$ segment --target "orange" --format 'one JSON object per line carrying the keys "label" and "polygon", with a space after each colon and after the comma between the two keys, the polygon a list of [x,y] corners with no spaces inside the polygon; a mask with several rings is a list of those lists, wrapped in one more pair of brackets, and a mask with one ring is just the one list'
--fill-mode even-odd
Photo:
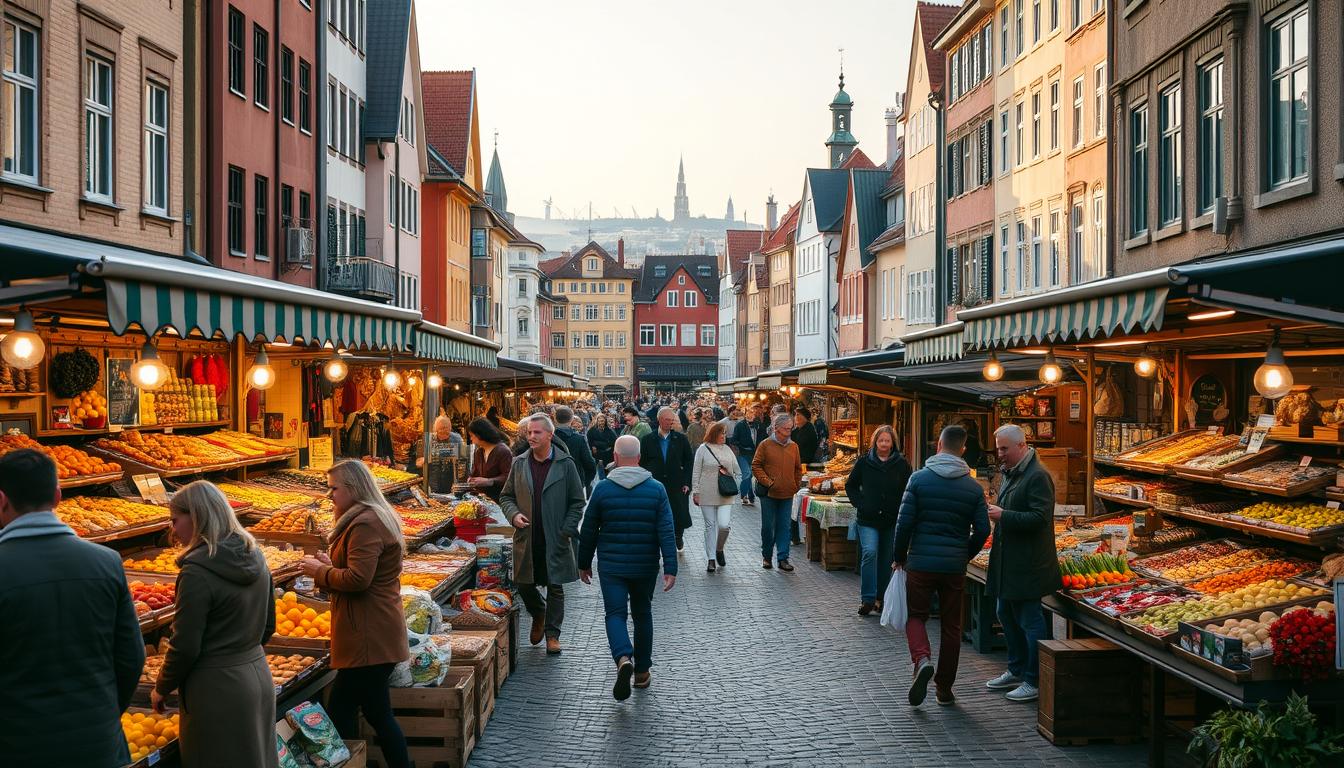
{"label": "orange", "polygon": [[312,620],[316,619],[318,615],[316,611],[311,608],[307,608],[303,613],[303,618],[307,620]]}
{"label": "orange", "polygon": [[290,621],[296,624],[300,622],[303,618],[303,612],[297,608],[292,608],[287,611],[286,616]]}
{"label": "orange", "polygon": [[314,628],[309,628],[307,631],[307,637],[312,638],[316,638],[320,637],[319,629]]}

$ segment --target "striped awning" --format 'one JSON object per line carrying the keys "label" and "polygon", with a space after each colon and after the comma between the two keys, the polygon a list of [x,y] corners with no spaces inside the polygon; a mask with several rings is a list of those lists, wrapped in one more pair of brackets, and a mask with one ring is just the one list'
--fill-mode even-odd
{"label": "striped awning", "polygon": [[783,376],[778,372],[764,372],[757,375],[756,382],[756,388],[759,390],[772,390],[782,388]]}
{"label": "striped awning", "polygon": [[498,367],[498,345],[465,333],[427,322],[423,322],[414,329],[414,354],[420,359],[490,368]]}
{"label": "striped awning", "polygon": [[1168,285],[1159,285],[1114,294],[1095,296],[1055,304],[999,313],[965,320],[965,340],[968,348],[978,350],[999,349],[1036,344],[1048,344],[1107,338],[1118,333],[1161,330],[1168,290]]}
{"label": "striped awning", "polygon": [[293,341],[298,338],[309,344],[331,344],[335,347],[403,351],[410,348],[413,322],[391,317],[340,311],[319,305],[281,300],[268,300],[198,288],[129,280],[106,279],[108,321],[113,332],[121,336],[134,324],[150,335],[170,328],[183,338],[196,329],[209,339],[219,336],[229,341],[241,334],[246,341]]}
{"label": "striped awning", "polygon": [[922,363],[960,359],[963,355],[964,341],[964,323],[955,322],[902,337],[905,347],[903,365],[914,365]]}

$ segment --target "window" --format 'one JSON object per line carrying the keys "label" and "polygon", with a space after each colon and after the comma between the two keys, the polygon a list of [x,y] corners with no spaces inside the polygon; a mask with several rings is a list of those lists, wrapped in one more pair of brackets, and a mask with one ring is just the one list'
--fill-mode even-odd
{"label": "window", "polygon": [[585,360],[585,375],[590,378],[597,376],[597,363],[595,359],[589,358]]}
{"label": "window", "polygon": [[1042,33],[1042,9],[1041,4],[1042,0],[1033,0],[1032,16],[1033,30],[1033,44],[1040,41]]}
{"label": "window", "polygon": [[1025,105],[1019,101],[1015,106],[1016,118],[1015,149],[1015,160],[1016,164],[1022,164],[1025,156],[1024,131],[1024,123]]}
{"label": "window", "polygon": [[526,339],[530,338],[530,319],[525,316],[519,316],[517,319],[517,334],[520,339]]}
{"label": "window", "polygon": [[311,215],[311,198],[309,193],[300,191],[298,196],[299,206],[299,219],[296,226],[308,228],[312,226]]}
{"label": "window", "polygon": [[624,321],[626,318],[626,314],[627,310],[625,306],[623,305],[617,307],[617,321]]}
{"label": "window", "polygon": [[677,329],[675,325],[671,324],[662,324],[659,328],[660,337],[659,342],[660,346],[676,346],[676,333]]}
{"label": "window", "polygon": [[582,309],[581,305],[571,305],[571,315],[570,319],[574,321],[582,320]]}
{"label": "window", "polygon": [[603,361],[603,376],[609,378],[613,377],[613,362],[610,358]]}
{"label": "window", "polygon": [[1015,55],[1020,56],[1025,48],[1024,0],[1014,0],[1015,28]]}
{"label": "window", "polygon": [[614,344],[614,332],[610,331],[605,331],[603,334],[603,344],[604,348],[612,348]]}
{"label": "window", "polygon": [[267,178],[257,174],[254,178],[254,204],[255,208],[254,221],[254,242],[255,256],[258,260],[269,258],[269,249],[270,231],[268,225],[269,187]]}
{"label": "window", "polygon": [[624,283],[617,283],[617,293],[621,294],[625,293],[626,287]]}
{"label": "window", "polygon": [[[1073,81],[1072,134],[1072,146],[1076,148],[1081,147],[1083,142],[1084,120],[1084,94],[1085,88],[1084,79],[1080,76]],[[1075,0],[1076,3],[1082,0]]]}
{"label": "window", "polygon": [[1053,32],[1059,29],[1060,23],[1060,0],[1050,0],[1050,31]]}
{"label": "window", "polygon": [[258,25],[254,24],[253,29],[253,47],[254,69],[253,76],[254,100],[257,105],[263,108],[269,108],[269,48],[267,31]]}
{"label": "window", "polygon": [[1000,229],[999,239],[1000,247],[999,259],[1000,263],[1000,296],[1007,296],[1009,292],[1010,267],[1009,254],[1009,229],[1007,225],[1002,225]]}
{"label": "window", "polygon": [[686,276],[683,274],[678,274],[678,285],[685,285],[686,280]]}
{"label": "window", "polygon": [[590,271],[598,271],[598,260],[595,258],[591,258],[587,260],[587,269]]}
{"label": "window", "polygon": [[584,333],[584,343],[585,347],[595,349],[600,347],[600,338],[598,332],[592,331]]}
{"label": "window", "polygon": [[1032,217],[1031,226],[1032,243],[1031,252],[1031,288],[1036,289],[1041,287],[1042,273],[1042,217],[1038,215]]}
{"label": "window", "polygon": [[1096,190],[1093,195],[1093,256],[1088,269],[1088,279],[1095,279],[1103,276],[1106,250],[1105,235],[1105,215],[1106,217],[1104,194],[1102,190]]}
{"label": "window", "polygon": [[623,359],[619,359],[616,361],[617,365],[617,377],[624,377],[626,374],[626,361]]}
{"label": "window", "polygon": [[328,86],[327,110],[328,122],[328,148],[339,151],[340,129],[339,119],[341,114],[344,114],[343,105],[338,99],[338,87],[335,81],[329,81]]}
{"label": "window", "polygon": [[1081,25],[1084,20],[1083,15],[1083,6],[1084,0],[1070,0],[1071,30],[1077,29]]}
{"label": "window", "polygon": [[307,133],[311,133],[312,106],[311,101],[311,65],[300,58],[298,65],[298,128]]}
{"label": "window", "polygon": [[146,82],[145,93],[144,158],[144,209],[166,214],[168,206],[169,162],[168,151],[168,121],[169,109],[168,90],[155,82]]}
{"label": "window", "polygon": [[698,294],[693,291],[685,291],[684,293],[683,306],[689,308],[693,308],[698,306]]}
{"label": "window", "polygon": [[38,32],[7,17],[3,21],[3,71],[0,75],[3,89],[3,110],[0,114],[0,130],[4,130],[0,143],[3,148],[3,163],[0,167],[2,175],[24,178],[36,182],[39,170],[39,99]]}
{"label": "window", "polygon": [[1308,74],[1309,19],[1308,14],[1309,4],[1304,3],[1301,7],[1273,23],[1268,32],[1268,60],[1269,80],[1266,101],[1269,112],[1266,118],[1267,136],[1268,187],[1273,188],[1306,177],[1308,169],[1308,149],[1310,117],[1310,88]]}
{"label": "window", "polygon": [[1106,105],[1106,90],[1105,69],[1106,65],[1104,62],[1097,65],[1094,71],[1094,118],[1095,122],[1094,131],[1096,137],[1105,137],[1107,120]]}
{"label": "window", "polygon": [[655,326],[652,324],[641,324],[639,331],[639,344],[642,346],[651,346],[655,345]]}
{"label": "window", "polygon": [[1006,4],[1000,11],[1000,66],[1005,68],[1010,60],[1009,29],[1009,10]]}
{"label": "window", "polygon": [[519,277],[517,286],[518,292],[517,294],[518,298],[527,298],[528,282],[526,277]]}
{"label": "window", "polygon": [[228,13],[228,73],[230,90],[240,96],[245,96],[244,42],[245,26],[244,16],[241,12],[230,6]]}
{"label": "window", "polygon": [[571,334],[571,347],[577,349],[582,347],[582,334],[576,332]]}
{"label": "window", "polygon": [[1015,222],[1016,230],[1016,261],[1019,291],[1025,290],[1027,286],[1027,277],[1028,243],[1026,231],[1026,222],[1020,220]]}
{"label": "window", "polygon": [[1060,285],[1061,275],[1060,228],[1061,211],[1057,209],[1052,209],[1049,214],[1049,286],[1055,287]]}
{"label": "window", "polygon": [[1059,81],[1054,81],[1049,85],[1050,99],[1050,147],[1051,151],[1057,150],[1059,147],[1060,92],[1060,85]]}
{"label": "window", "polygon": [[1069,281],[1072,286],[1089,279],[1085,276],[1084,267],[1086,263],[1084,251],[1084,225],[1083,221],[1084,211],[1082,196],[1073,196],[1070,206],[1069,271]]}
{"label": "window", "polygon": [[1032,113],[1032,159],[1039,158],[1041,151],[1041,93],[1038,91],[1032,93],[1031,97]]}
{"label": "window", "polygon": [[1159,122],[1161,131],[1159,153],[1159,228],[1180,221],[1182,214],[1182,178],[1183,174],[1181,98],[1181,86],[1177,84],[1164,89],[1159,96]]}
{"label": "window", "polygon": [[614,314],[614,309],[612,304],[603,304],[602,309],[603,321],[612,321]]}
{"label": "window", "polygon": [[619,349],[625,349],[627,340],[625,331],[618,331],[616,334],[616,347]]}
{"label": "window", "polygon": [[701,346],[717,346],[716,336],[717,330],[715,326],[711,324],[702,324],[700,330],[700,342]]}
{"label": "window", "polygon": [[108,201],[112,199],[112,183],[114,150],[113,129],[113,96],[114,86],[112,64],[102,59],[88,54],[85,60],[85,136],[86,148],[85,169],[86,175],[84,191],[87,197]]}
{"label": "window", "polygon": [[1000,173],[1007,173],[1010,166],[1009,139],[1009,128],[1008,111],[1000,112],[999,120],[1000,124]]}
{"label": "window", "polygon": [[594,304],[584,304],[584,319],[588,321],[594,321],[598,320],[598,307]]}
{"label": "window", "polygon": [[1198,182],[1198,210],[1201,214],[1210,212],[1223,189],[1223,60],[1219,58],[1200,66],[1198,76],[1198,99],[1199,113],[1197,178]]}
{"label": "window", "polygon": [[679,293],[674,290],[672,291],[668,291],[666,295],[666,306],[673,308],[677,307],[679,302]]}
{"label": "window", "polygon": [[236,167],[230,166],[228,172],[227,225],[229,251],[235,255],[245,255],[244,230],[244,190],[245,178],[244,171]]}
{"label": "window", "polygon": [[1147,106],[1140,104],[1131,109],[1130,122],[1130,228],[1130,236],[1136,236],[1147,232],[1148,168],[1148,143]]}
{"label": "window", "polygon": [[561,332],[551,332],[551,344],[553,348],[564,348],[565,334]]}
{"label": "window", "polygon": [[681,346],[696,346],[696,334],[697,328],[695,324],[681,324]]}
{"label": "window", "polygon": [[560,305],[552,306],[552,316],[554,320],[563,320],[565,316],[564,307]]}

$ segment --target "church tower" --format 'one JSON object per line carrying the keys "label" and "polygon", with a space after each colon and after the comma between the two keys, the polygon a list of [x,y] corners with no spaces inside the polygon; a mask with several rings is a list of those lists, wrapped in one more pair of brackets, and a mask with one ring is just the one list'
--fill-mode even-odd
{"label": "church tower", "polygon": [[839,80],[839,89],[829,106],[832,116],[832,133],[825,143],[828,150],[828,158],[831,168],[839,168],[846,161],[859,142],[850,131],[853,105],[851,98],[844,90],[844,82],[843,69],[841,69]]}
{"label": "church tower", "polygon": [[674,200],[674,221],[685,221],[690,218],[689,203],[686,191],[686,187],[684,173],[684,161],[680,158],[676,188],[676,194]]}
{"label": "church tower", "polygon": [[735,221],[735,214],[733,202],[731,196],[729,196],[727,203],[725,219],[729,221]]}

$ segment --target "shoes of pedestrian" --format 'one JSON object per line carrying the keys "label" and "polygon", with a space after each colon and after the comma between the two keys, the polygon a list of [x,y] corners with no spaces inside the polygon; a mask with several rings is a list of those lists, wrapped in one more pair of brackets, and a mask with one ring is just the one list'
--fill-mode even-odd
{"label": "shoes of pedestrian", "polygon": [[635,673],[633,680],[633,687],[641,689],[646,689],[650,687],[651,681],[651,671],[645,671],[644,673]]}
{"label": "shoes of pedestrian", "polygon": [[538,645],[544,638],[544,632],[545,628],[544,621],[537,617],[533,617],[529,638],[531,645]]}
{"label": "shoes of pedestrian", "polygon": [[781,571],[791,572],[795,569],[787,559],[782,559],[778,561],[778,566]]}
{"label": "shoes of pedestrian", "polygon": [[935,688],[935,699],[937,704],[945,706],[955,704],[956,699],[953,693],[949,690],[945,691]]}
{"label": "shoes of pedestrian", "polygon": [[629,698],[631,694],[631,679],[634,673],[634,666],[629,657],[622,657],[618,663],[618,669],[617,676],[612,693],[613,697],[618,701],[623,701]]}
{"label": "shoes of pedestrian", "polygon": [[868,602],[864,602],[858,610],[858,615],[863,616],[867,616],[874,612],[876,607],[874,603]]}
{"label": "shoes of pedestrian", "polygon": [[684,542],[681,538],[676,541],[676,548],[678,552],[682,552],[684,549]]}
{"label": "shoes of pedestrian", "polygon": [[708,560],[707,569],[707,573],[712,573],[716,572],[716,565],[717,565],[715,560]]}
{"label": "shoes of pedestrian", "polygon": [[773,565],[771,559],[765,557],[762,562],[762,567],[765,569],[772,569]]}
{"label": "shoes of pedestrian", "polygon": [[1021,678],[1014,675],[1010,672],[1003,672],[1005,673],[985,683],[986,687],[992,690],[1010,690],[1019,686],[1022,682]]}
{"label": "shoes of pedestrian", "polygon": [[914,677],[908,696],[910,706],[918,706],[926,699],[928,684],[935,672],[935,667],[927,657],[920,659],[915,666]]}
{"label": "shoes of pedestrian", "polygon": [[549,655],[559,655],[561,652],[561,646],[558,637],[548,636],[546,639],[546,653]]}
{"label": "shoes of pedestrian", "polygon": [[792,539],[790,543],[794,546],[802,545],[803,543],[804,542],[800,539]]}
{"label": "shoes of pedestrian", "polygon": [[1037,700],[1039,695],[1038,688],[1030,683],[1023,682],[1021,685],[1006,694],[1006,698],[1011,701],[1018,702],[1029,702]]}
{"label": "shoes of pedestrian", "polygon": [[725,553],[721,550],[716,551],[716,558],[717,564],[721,567],[726,566],[726,560]]}

